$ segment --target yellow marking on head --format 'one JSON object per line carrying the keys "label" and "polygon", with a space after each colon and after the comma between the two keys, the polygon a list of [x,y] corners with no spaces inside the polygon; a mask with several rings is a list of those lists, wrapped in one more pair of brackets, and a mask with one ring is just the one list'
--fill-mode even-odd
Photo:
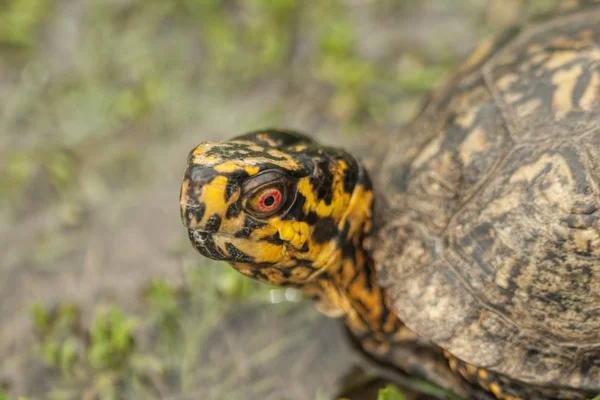
{"label": "yellow marking on head", "polygon": [[342,258],[341,253],[341,249],[338,248],[335,240],[331,240],[319,246],[313,246],[309,254],[314,260],[313,264],[317,267],[321,267],[323,271],[327,270],[331,266],[339,266]]}
{"label": "yellow marking on head", "polygon": [[293,151],[300,152],[306,150],[308,147],[308,145],[304,144],[300,144],[289,147],[291,148],[289,149]]}
{"label": "yellow marking on head", "polygon": [[193,150],[192,154],[195,156],[201,156],[219,144],[216,143],[204,142],[202,143],[201,143]]}
{"label": "yellow marking on head", "polygon": [[304,245],[308,238],[309,227],[305,222],[293,221],[284,221],[279,219],[275,219],[269,223],[279,231],[280,238],[285,241],[290,243],[293,247],[297,249],[301,249]]}
{"label": "yellow marking on head", "polygon": [[202,192],[199,199],[199,203],[204,203],[205,207],[205,211],[201,221],[199,221],[194,218],[188,227],[190,229],[196,229],[208,220],[212,215],[216,214],[222,217],[230,203],[236,200],[238,196],[232,196],[227,203],[225,200],[225,191],[228,178],[224,176],[217,176],[209,184],[202,186]]}
{"label": "yellow marking on head", "polygon": [[364,186],[358,186],[356,193],[353,197],[348,208],[348,214],[352,213],[351,222],[351,228],[349,234],[352,235],[356,234],[361,227],[359,223],[367,218],[371,218],[372,209],[371,208],[373,200],[373,192],[369,190],[365,190]]}
{"label": "yellow marking on head", "polygon": [[331,203],[328,206],[325,201],[321,201],[317,204],[316,211],[319,216],[324,217],[329,216],[333,217],[336,221],[340,221],[340,219],[345,212],[347,212],[348,206],[350,200],[351,194],[343,192],[343,174],[348,167],[345,161],[339,160],[337,164],[338,165],[332,164],[330,172],[333,174],[333,181],[332,185],[333,195]]}
{"label": "yellow marking on head", "polygon": [[288,154],[277,149],[269,149],[266,151],[270,156],[280,158],[284,158],[290,161],[293,165],[297,164],[297,163],[294,158],[293,158]]}
{"label": "yellow marking on head", "polygon": [[[220,228],[219,230],[223,232],[237,232],[243,228],[245,220],[243,213],[241,213],[237,216],[233,218],[225,218],[227,207],[221,212],[222,218]],[[227,204],[231,204],[236,201],[233,196]],[[238,197],[237,193],[235,197]]]}
{"label": "yellow marking on head", "polygon": [[[224,176],[216,176],[212,182],[204,186],[202,192],[201,198],[201,202],[205,203],[208,208],[212,205],[218,205],[214,208],[217,208],[222,210],[225,205],[225,190],[228,180],[228,178]],[[204,214],[213,215],[208,212]]]}
{"label": "yellow marking on head", "polygon": [[302,178],[298,183],[298,192],[304,196],[306,200],[303,206],[303,210],[304,214],[308,214],[311,211],[315,209],[316,201],[316,195],[312,186],[309,178]]}
{"label": "yellow marking on head", "polygon": [[350,282],[354,276],[355,274],[355,265],[352,259],[344,258],[342,262],[342,266],[340,276],[342,282]]}
{"label": "yellow marking on head", "polygon": [[275,222],[271,222],[275,225],[279,225],[279,229],[278,227],[280,238],[283,240],[289,242],[293,239],[296,234],[296,232],[294,229],[293,225],[290,223],[281,223],[279,224]]}
{"label": "yellow marking on head", "polygon": [[308,267],[302,267],[296,266],[292,271],[292,276],[295,280],[300,281],[306,281],[314,271]]}
{"label": "yellow marking on head", "polygon": [[222,162],[221,158],[215,155],[206,156],[204,155],[196,155],[193,160],[193,164],[203,165],[208,166],[212,166]]}
{"label": "yellow marking on head", "polygon": [[271,225],[265,225],[265,226],[257,228],[254,229],[250,234],[249,238],[256,241],[256,240],[263,239],[269,236],[271,236],[278,232],[277,228]]}
{"label": "yellow marking on head", "polygon": [[[192,153],[193,157],[192,163],[200,165],[212,166],[219,172],[225,173],[240,170],[240,167],[248,167],[255,168],[256,165],[268,163],[290,170],[298,170],[302,168],[302,165],[290,155],[277,149],[266,148],[249,141],[243,140],[234,140],[226,143],[215,143],[209,142],[203,143],[197,146]],[[247,148],[238,149],[234,150],[239,154],[244,155],[250,152],[264,153],[266,156],[245,157],[241,160],[224,159],[217,154],[206,155],[208,152],[216,148],[223,148],[227,149],[228,145],[233,143],[243,145]],[[270,158],[268,156],[279,158],[279,160]]]}
{"label": "yellow marking on head", "polygon": [[261,133],[256,135],[257,138],[267,143],[271,146],[275,147],[279,145],[279,142],[274,141],[271,137],[271,136],[265,133]]}
{"label": "yellow marking on head", "polygon": [[250,176],[254,175],[259,172],[259,168],[255,166],[248,165],[245,161],[231,160],[232,161],[227,161],[215,166],[214,165],[214,170],[218,172],[225,173],[231,173],[237,171],[241,171],[245,170]]}
{"label": "yellow marking on head", "polygon": [[[232,242],[239,250],[254,257],[256,263],[260,263],[264,262],[269,263],[278,263],[288,255],[284,250],[284,246],[279,245],[263,241],[263,242],[258,243],[246,240],[239,239]],[[256,250],[260,248],[260,252]]]}

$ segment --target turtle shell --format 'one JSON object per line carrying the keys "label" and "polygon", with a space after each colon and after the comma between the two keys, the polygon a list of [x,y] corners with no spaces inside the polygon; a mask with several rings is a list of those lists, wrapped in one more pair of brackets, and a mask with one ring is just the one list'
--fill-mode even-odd
{"label": "turtle shell", "polygon": [[600,393],[600,7],[593,6],[483,43],[452,80],[435,91],[423,113],[395,142],[378,169],[376,189],[383,194],[378,215],[384,220],[379,231],[380,244],[375,253],[379,281],[392,298],[395,311],[408,327],[464,361],[526,383],[567,392],[571,390]]}

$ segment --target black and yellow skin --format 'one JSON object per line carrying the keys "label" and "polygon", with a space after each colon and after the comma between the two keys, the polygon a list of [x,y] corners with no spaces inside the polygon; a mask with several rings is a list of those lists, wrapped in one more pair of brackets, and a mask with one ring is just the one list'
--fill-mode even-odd
{"label": "black and yellow skin", "polygon": [[381,139],[364,166],[343,150],[324,147],[298,133],[270,130],[247,134],[222,143],[203,143],[190,153],[181,191],[181,217],[197,250],[208,257],[226,261],[243,274],[273,284],[296,287],[317,300],[317,307],[327,315],[342,318],[363,349],[380,362],[428,379],[467,398],[547,400],[588,399],[600,394],[600,9],[598,0],[566,1],[565,5],[590,4],[586,11],[571,10],[566,15],[483,43],[458,71],[456,75],[433,92],[421,116],[405,128]]}
{"label": "black and yellow skin", "polygon": [[[331,316],[351,313],[357,331],[394,332],[397,319],[383,314],[383,309],[389,306],[371,274],[372,268],[356,269],[355,264],[366,265],[370,259],[364,243],[369,241],[373,196],[372,186],[366,172],[353,157],[343,151],[322,147],[298,133],[269,130],[244,135],[222,143],[202,143],[190,153],[181,191],[181,213],[184,224],[189,230],[190,239],[199,252],[208,257],[227,261],[243,274],[267,283],[296,287],[317,298],[320,310]],[[372,287],[367,296],[349,297],[346,289]],[[361,313],[356,312],[359,302],[363,302]]]}
{"label": "black and yellow skin", "polygon": [[[267,283],[297,288],[316,300],[316,307],[325,315],[344,318],[347,326],[362,348],[379,361],[401,369],[408,373],[426,378],[462,395],[469,395],[468,386],[453,374],[441,350],[406,328],[392,311],[389,298],[377,283],[371,254],[374,201],[371,181],[366,171],[352,156],[340,149],[327,148],[296,132],[271,130],[245,134],[222,143],[202,143],[190,152],[180,194],[181,217],[194,247],[203,255],[213,259],[226,261],[242,274]],[[260,201],[265,194],[280,196],[274,209],[260,210]]]}

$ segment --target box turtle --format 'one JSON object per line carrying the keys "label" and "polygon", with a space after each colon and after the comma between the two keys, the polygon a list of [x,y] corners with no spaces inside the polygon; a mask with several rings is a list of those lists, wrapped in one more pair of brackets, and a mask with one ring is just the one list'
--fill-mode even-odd
{"label": "box turtle", "polygon": [[588,1],[589,8],[576,10],[484,42],[448,82],[437,87],[418,118],[408,126],[379,139],[370,160],[360,161],[343,150],[324,146],[297,132],[271,129],[248,133],[224,142],[202,143],[189,153],[180,195],[181,217],[194,247],[204,256],[229,262],[238,272],[268,283],[297,288],[316,300],[317,308],[327,315],[343,318],[350,332],[364,350],[381,363],[430,380],[465,397],[509,399],[587,399],[600,393],[600,9],[598,1]]}

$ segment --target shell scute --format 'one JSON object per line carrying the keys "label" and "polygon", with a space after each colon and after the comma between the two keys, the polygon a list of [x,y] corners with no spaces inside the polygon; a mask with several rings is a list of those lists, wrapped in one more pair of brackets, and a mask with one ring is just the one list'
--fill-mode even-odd
{"label": "shell scute", "polygon": [[[600,392],[600,8],[565,16],[526,30],[492,55],[485,54],[479,68],[460,71],[453,86],[445,86],[410,129],[416,136],[428,138],[407,146],[410,156],[397,163],[393,153],[385,160],[380,185],[397,189],[388,195],[390,211],[395,217],[380,230],[381,247],[375,252],[376,262],[386,277],[383,282],[394,303],[395,310],[408,327],[464,361],[507,377],[553,391],[552,396],[579,398],[582,393]],[[403,171],[390,182],[393,170]]]}
{"label": "shell scute", "polygon": [[486,80],[498,101],[503,106],[510,131],[517,142],[564,137],[566,133],[577,136],[599,125],[598,112],[600,108],[600,29],[598,25],[598,11],[594,11],[590,14],[566,17],[558,23],[547,25],[540,29],[528,31],[512,44],[499,52],[484,69]]}

